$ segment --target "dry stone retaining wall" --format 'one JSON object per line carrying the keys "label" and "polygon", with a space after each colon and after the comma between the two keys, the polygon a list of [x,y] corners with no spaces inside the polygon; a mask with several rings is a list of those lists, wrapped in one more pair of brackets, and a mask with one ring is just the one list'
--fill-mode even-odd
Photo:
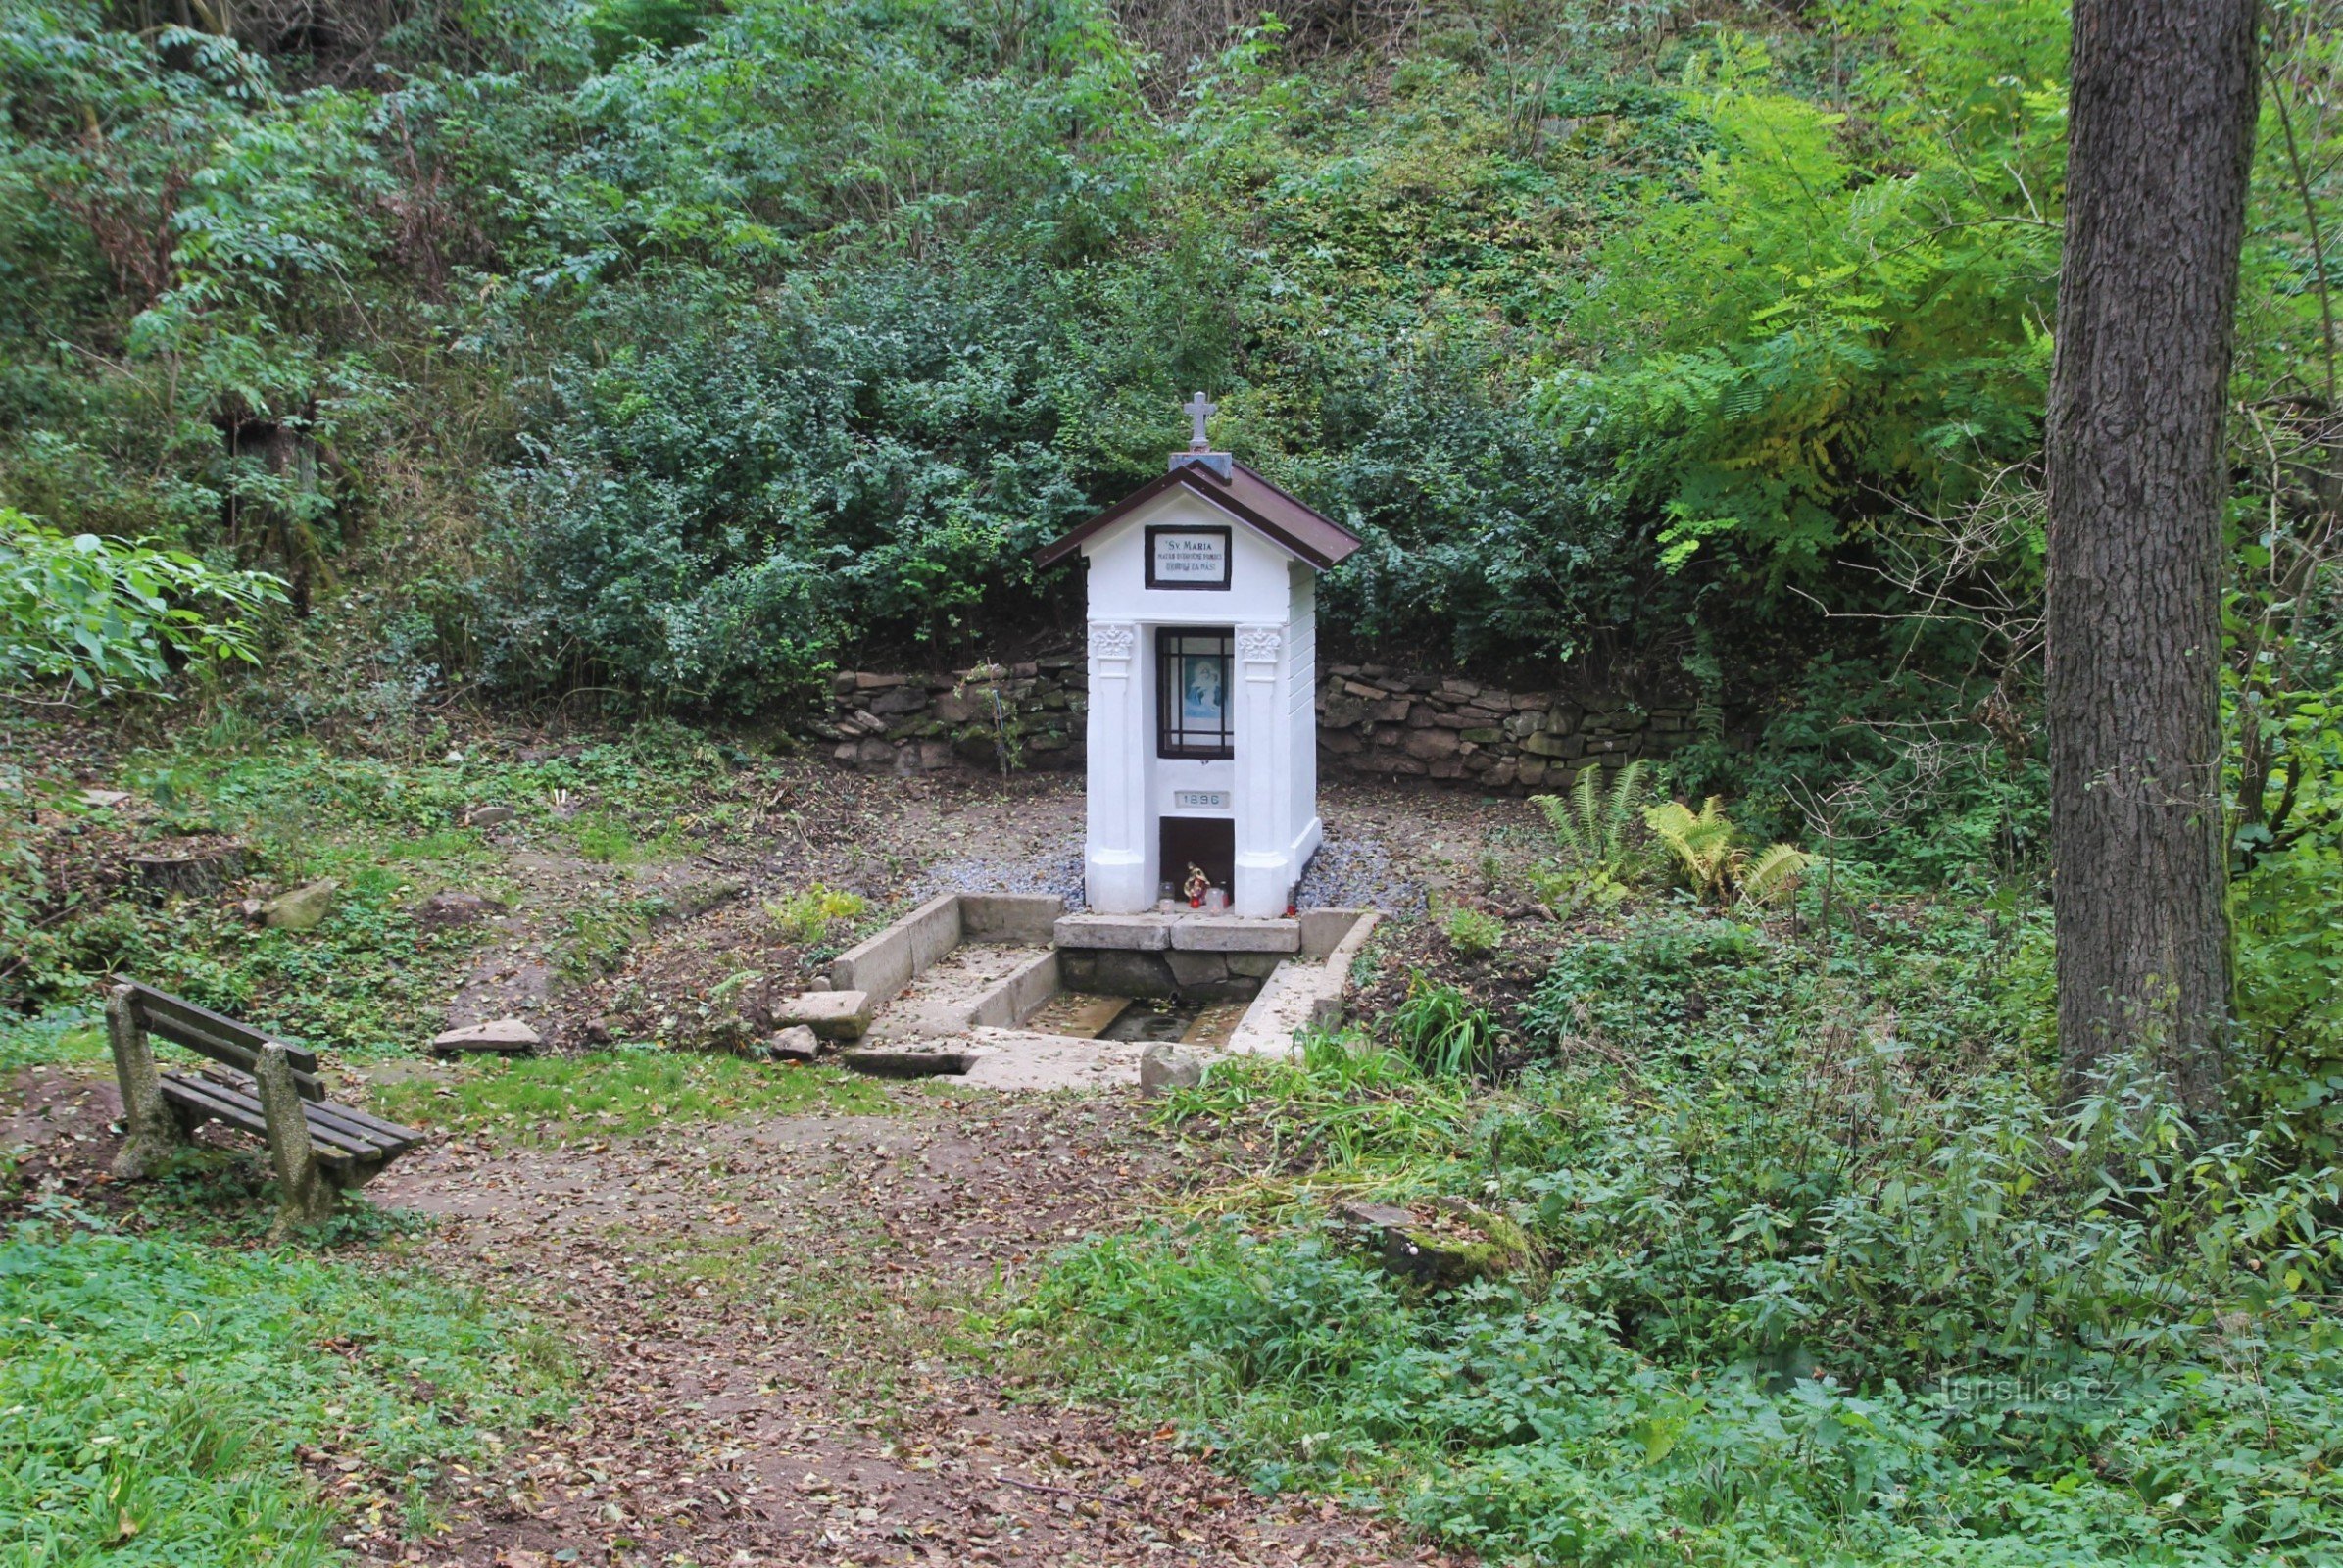
{"label": "dry stone retaining wall", "polygon": [[[1409,776],[1465,782],[1495,792],[1560,789],[1589,762],[1613,768],[1634,758],[1664,758],[1693,738],[1689,705],[1638,703],[1617,693],[1505,690],[1461,677],[1427,674],[1375,664],[1329,665],[1317,694],[1321,769],[1374,776]],[[957,674],[925,675],[844,672],[835,676],[829,711],[811,727],[841,763],[875,772],[920,772],[961,764],[996,770],[1005,754],[1014,769],[1074,769],[1083,765],[1086,670],[1078,655],[1059,654],[1006,666],[987,665]]]}

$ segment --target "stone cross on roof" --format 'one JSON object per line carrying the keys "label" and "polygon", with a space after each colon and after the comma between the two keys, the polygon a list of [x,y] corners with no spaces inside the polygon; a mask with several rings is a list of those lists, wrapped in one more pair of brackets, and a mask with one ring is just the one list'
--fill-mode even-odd
{"label": "stone cross on roof", "polygon": [[1197,391],[1183,408],[1192,419],[1193,428],[1191,450],[1198,452],[1208,451],[1210,445],[1206,430],[1206,421],[1217,410],[1217,405],[1207,399],[1201,391]]}

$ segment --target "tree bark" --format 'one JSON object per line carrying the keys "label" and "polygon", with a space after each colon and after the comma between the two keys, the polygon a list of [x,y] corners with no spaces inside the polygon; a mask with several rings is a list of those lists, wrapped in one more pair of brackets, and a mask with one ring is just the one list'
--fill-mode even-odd
{"label": "tree bark", "polygon": [[2049,414],[2047,699],[2051,756],[2059,1032],[2068,1097],[2082,1095],[2113,1057],[2139,1049],[2200,1120],[2219,1117],[2228,1008],[2220,697],[2224,417],[2240,249],[2256,114],[2257,8],[2252,0],[2075,0],[2066,234]]}

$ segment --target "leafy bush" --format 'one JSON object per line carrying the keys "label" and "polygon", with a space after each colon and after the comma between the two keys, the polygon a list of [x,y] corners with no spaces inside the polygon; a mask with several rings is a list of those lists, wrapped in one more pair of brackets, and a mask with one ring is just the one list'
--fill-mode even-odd
{"label": "leafy bush", "polygon": [[215,570],[191,554],[83,535],[70,537],[0,506],[0,686],[56,683],[91,694],[161,687],[171,673],[171,659],[256,662],[254,622],[268,608],[285,601],[282,582],[265,573]]}
{"label": "leafy bush", "polygon": [[1596,765],[1582,766],[1568,798],[1544,794],[1529,798],[1551,828],[1557,853],[1552,870],[1538,876],[1538,892],[1558,908],[1569,910],[1588,902],[1602,908],[1616,907],[1630,894],[1643,871],[1646,853],[1641,834],[1648,763],[1637,759],[1608,776]]}
{"label": "leafy bush", "polygon": [[1503,947],[1504,923],[1495,916],[1468,907],[1456,907],[1441,918],[1441,930],[1451,948],[1461,956],[1468,958],[1486,957]]}

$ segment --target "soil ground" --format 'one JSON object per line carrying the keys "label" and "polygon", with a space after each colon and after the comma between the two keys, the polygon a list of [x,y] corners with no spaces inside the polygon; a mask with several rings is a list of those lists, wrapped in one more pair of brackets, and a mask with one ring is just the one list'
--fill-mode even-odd
{"label": "soil ground", "polygon": [[[1013,1301],[1025,1273],[1074,1237],[1132,1225],[1221,1177],[1245,1152],[1158,1128],[1130,1097],[1014,1095],[890,1084],[887,1115],[803,1115],[664,1128],[634,1138],[531,1145],[480,1132],[439,1138],[367,1190],[377,1206],[430,1217],[385,1250],[473,1281],[565,1332],[587,1370],[579,1405],[560,1428],[531,1433],[485,1473],[451,1478],[434,1535],[401,1535],[398,1481],[317,1455],[319,1480],[353,1499],[361,1526],[344,1543],[366,1561],[537,1568],[559,1563],[1373,1563],[1440,1560],[1375,1516],[1314,1500],[1255,1495],[1164,1431],[1136,1431],[1114,1411],[1069,1407],[1049,1386],[1046,1360],[998,1344],[980,1314]],[[671,892],[708,874],[756,891],[831,878],[902,900],[946,888],[1069,889],[1079,865],[1079,781],[859,778],[808,777],[812,801],[681,865],[635,867],[625,877]],[[451,1021],[469,1022],[531,996],[562,1047],[609,1036],[613,1015],[642,1016],[684,1004],[748,928],[738,891],[659,924],[604,977],[555,986],[558,916],[587,879],[618,876],[516,834],[508,841],[501,939],[450,1001]],[[1437,790],[1333,783],[1323,792],[1328,842],[1304,894],[1310,904],[1367,903],[1406,915],[1460,900],[1510,915],[1507,954],[1472,966],[1500,981],[1559,929],[1513,907],[1488,858],[1526,861],[1532,812]],[[119,1101],[101,1070],[52,1067],[20,1074],[0,1104],[0,1145],[27,1146],[22,1172],[35,1186],[104,1202]],[[1430,921],[1391,925],[1369,1009],[1403,994],[1409,972],[1452,964]]]}

